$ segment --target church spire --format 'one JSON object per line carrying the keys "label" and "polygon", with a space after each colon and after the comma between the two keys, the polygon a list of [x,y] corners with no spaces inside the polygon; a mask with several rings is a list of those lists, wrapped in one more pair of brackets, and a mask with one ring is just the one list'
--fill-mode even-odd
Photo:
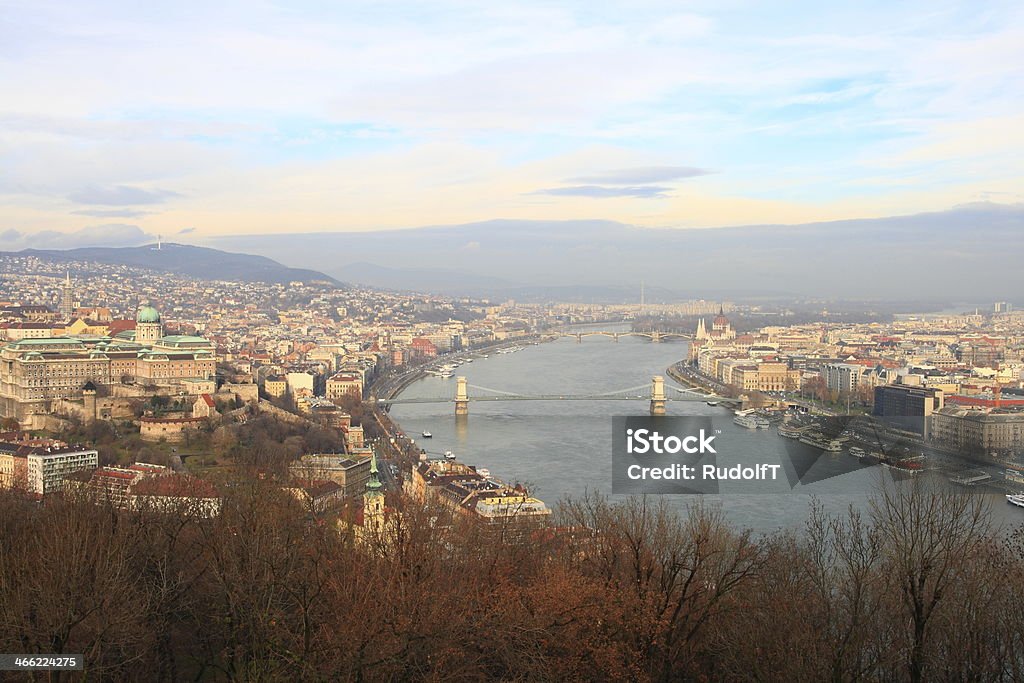
{"label": "church spire", "polygon": [[366,485],[367,493],[375,492],[379,494],[383,486],[379,479],[379,473],[375,453],[371,455],[370,478]]}
{"label": "church spire", "polygon": [[365,486],[363,497],[363,528],[373,528],[381,530],[384,518],[384,497],[383,486],[379,478],[379,473],[375,454],[371,454],[370,477]]}

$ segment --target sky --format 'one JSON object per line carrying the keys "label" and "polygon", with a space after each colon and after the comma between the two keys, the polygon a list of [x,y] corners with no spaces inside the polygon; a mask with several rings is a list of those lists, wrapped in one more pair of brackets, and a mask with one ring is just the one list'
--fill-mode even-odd
{"label": "sky", "polygon": [[525,220],[605,219],[649,228],[705,228],[745,224],[796,223],[919,213],[977,202],[1024,203],[1024,5],[1019,2],[659,2],[303,2],[67,2],[0,0],[0,248],[132,244],[160,235],[166,240],[193,241],[220,235],[375,230],[502,219]]}

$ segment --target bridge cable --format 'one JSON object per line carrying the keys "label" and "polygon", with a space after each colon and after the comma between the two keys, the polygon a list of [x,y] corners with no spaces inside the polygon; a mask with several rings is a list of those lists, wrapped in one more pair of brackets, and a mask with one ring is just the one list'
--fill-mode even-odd
{"label": "bridge cable", "polygon": [[472,385],[467,383],[467,388],[471,388],[489,392],[511,396],[521,396],[513,392],[509,392],[505,391],[476,385]]}

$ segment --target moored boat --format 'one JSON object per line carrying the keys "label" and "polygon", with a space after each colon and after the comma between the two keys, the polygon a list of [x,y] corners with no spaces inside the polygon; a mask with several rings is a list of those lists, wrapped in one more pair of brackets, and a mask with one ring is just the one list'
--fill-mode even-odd
{"label": "moored boat", "polygon": [[799,439],[805,430],[806,428],[795,427],[791,425],[783,424],[779,424],[778,431],[779,435],[791,439]]}
{"label": "moored boat", "polygon": [[738,415],[733,418],[734,423],[748,429],[757,429],[758,427],[757,419],[750,415]]}
{"label": "moored boat", "polygon": [[1019,484],[1024,485],[1024,471],[1021,470],[1015,467],[1007,467],[1004,471],[1004,476],[1007,481]]}

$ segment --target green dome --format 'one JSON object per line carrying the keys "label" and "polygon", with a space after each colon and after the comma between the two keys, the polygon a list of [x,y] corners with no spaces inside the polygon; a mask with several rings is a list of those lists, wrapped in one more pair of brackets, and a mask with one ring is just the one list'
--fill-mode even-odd
{"label": "green dome", "polygon": [[160,314],[156,309],[150,306],[141,306],[138,311],[136,321],[139,323],[160,323]]}

